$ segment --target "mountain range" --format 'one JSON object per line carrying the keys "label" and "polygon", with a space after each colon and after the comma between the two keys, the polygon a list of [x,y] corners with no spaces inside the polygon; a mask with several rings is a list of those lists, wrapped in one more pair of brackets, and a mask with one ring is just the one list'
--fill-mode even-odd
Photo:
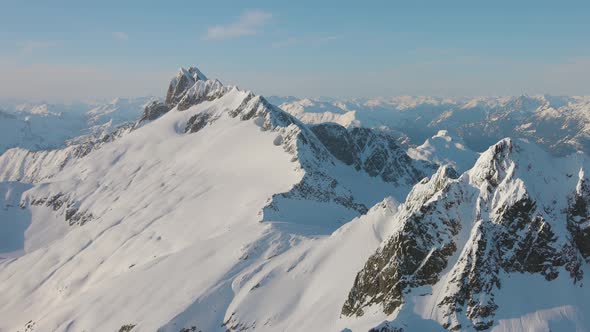
{"label": "mountain range", "polygon": [[12,103],[0,104],[0,154],[11,148],[18,147],[35,151],[61,148],[77,141],[89,141],[98,139],[112,132],[119,126],[134,120],[140,115],[143,110],[144,105],[154,99],[152,96],[131,99],[117,98],[107,102],[79,102],[64,104],[34,103]]}
{"label": "mountain range", "polygon": [[335,122],[345,126],[383,127],[405,138],[411,145],[419,145],[440,130],[446,130],[450,135],[462,139],[471,150],[481,152],[505,137],[524,138],[541,146],[554,154],[562,156],[578,151],[590,152],[590,97],[580,96],[551,96],[547,95],[531,96],[522,95],[515,97],[494,97],[460,98],[456,99],[429,97],[398,97],[348,100],[283,98],[276,97],[270,98],[285,111],[296,116],[306,123]]}
{"label": "mountain range", "polygon": [[263,97],[208,77],[195,67],[183,68],[172,78],[162,99],[143,98],[69,109],[47,105],[0,112],[0,125],[8,128],[0,156],[0,331],[338,331],[589,331],[590,288],[586,287],[590,260],[590,189],[588,167],[590,98],[535,96],[474,98],[455,100],[426,97],[404,97],[342,101],[336,100]]}

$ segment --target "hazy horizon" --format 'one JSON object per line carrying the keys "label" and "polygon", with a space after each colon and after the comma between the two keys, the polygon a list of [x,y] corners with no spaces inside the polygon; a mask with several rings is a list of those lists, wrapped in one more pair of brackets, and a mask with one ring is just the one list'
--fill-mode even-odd
{"label": "hazy horizon", "polygon": [[312,2],[284,3],[265,1],[233,4],[230,8],[219,4],[182,1],[157,5],[134,1],[122,3],[110,1],[89,4],[70,1],[56,3],[6,2],[0,19],[7,28],[0,31],[0,99],[43,100],[51,102],[113,97],[163,96],[168,81],[181,66],[196,65],[209,77],[264,95],[348,98],[409,95],[451,97],[501,95],[590,95],[590,21],[586,19],[590,5],[580,1],[555,3],[546,1],[498,2],[491,4],[476,4],[464,1],[441,3],[430,1],[408,4],[379,1],[368,4],[325,2],[319,4]]}
{"label": "hazy horizon", "polygon": [[[522,96],[534,98],[543,96],[559,98],[561,97],[568,98],[590,98],[590,94],[578,95],[574,94],[570,95],[560,94],[562,95],[544,93],[534,94],[523,93],[519,95],[478,95],[450,96],[428,95],[387,95],[366,97],[326,96],[276,95],[260,95],[272,102],[272,99],[283,99],[287,100],[291,98],[298,100],[309,99],[313,101],[319,101],[334,102],[343,101],[358,102],[383,99],[385,100],[399,98],[413,98],[417,99],[424,98],[433,98],[441,101],[446,99],[450,101],[458,102],[458,103],[480,98],[500,99],[505,98],[517,98]],[[165,93],[158,95],[153,94],[132,96],[112,96],[96,98],[70,98],[54,99],[32,98],[4,98],[0,97],[0,108],[10,106],[14,107],[27,105],[32,106],[44,104],[52,105],[61,105],[90,104],[102,105],[115,102],[116,99],[126,99],[131,101],[139,99],[145,99],[154,98],[162,100],[165,98]]]}

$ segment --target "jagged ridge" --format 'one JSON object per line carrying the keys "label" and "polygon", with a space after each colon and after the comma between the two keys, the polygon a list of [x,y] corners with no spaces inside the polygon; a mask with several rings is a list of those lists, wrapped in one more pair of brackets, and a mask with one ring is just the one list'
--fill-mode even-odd
{"label": "jagged ridge", "polygon": [[[435,310],[440,313],[439,321],[443,327],[452,330],[471,328],[482,330],[492,327],[497,306],[493,296],[502,288],[502,273],[525,273],[539,274],[549,281],[556,279],[563,270],[572,283],[578,283],[583,277],[581,265],[588,261],[588,180],[584,172],[588,165],[587,159],[581,155],[558,159],[554,163],[547,153],[527,142],[504,139],[483,153],[473,168],[456,180],[440,171],[428,181],[418,184],[409,196],[393,222],[399,223],[398,228],[370,259],[359,273],[341,312],[345,315],[363,315],[363,309],[378,304],[386,314],[391,314],[407,303],[406,297],[416,288],[428,284],[443,290],[443,296],[437,301]],[[443,271],[449,271],[444,280],[440,279]]]}

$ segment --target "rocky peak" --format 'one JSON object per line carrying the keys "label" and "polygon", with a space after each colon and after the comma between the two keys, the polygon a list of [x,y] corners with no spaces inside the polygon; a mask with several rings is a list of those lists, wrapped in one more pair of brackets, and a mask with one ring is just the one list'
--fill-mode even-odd
{"label": "rocky peak", "polygon": [[202,80],[207,80],[207,78],[197,67],[193,66],[192,66],[187,69],[186,71],[184,68],[179,69],[186,75],[188,75],[192,77],[195,81]]}
{"label": "rocky peak", "polygon": [[[384,313],[390,315],[406,302],[404,297],[412,288],[435,284],[439,279],[439,274],[447,266],[447,259],[458,249],[453,239],[458,233],[461,227],[458,212],[443,214],[437,212],[449,204],[457,204],[463,195],[461,191],[450,192],[446,187],[447,168],[443,167],[428,181],[423,181],[417,185],[394,217],[393,223],[396,227],[390,237],[384,241],[375,254],[369,258],[362,270],[358,273],[348,297],[342,308],[342,314],[346,316],[363,316],[365,308],[376,305],[381,306]],[[449,202],[443,202],[437,199],[432,199],[435,193],[442,190],[446,191]],[[420,194],[425,194],[421,199]]]}
{"label": "rocky peak", "polygon": [[574,241],[580,250],[581,255],[588,261],[590,261],[590,181],[585,175],[585,171],[581,168],[578,175],[578,182],[574,193],[569,196],[569,205],[567,211],[567,227],[572,235]]}
{"label": "rocky peak", "polygon": [[153,101],[145,105],[143,113],[138,120],[134,125],[134,128],[137,128],[141,124],[147,121],[152,121],[160,117],[169,111],[170,107],[166,104],[160,101]]}
{"label": "rocky peak", "polygon": [[223,85],[220,81],[216,80],[205,80],[207,81],[198,80],[189,88],[182,94],[181,98],[177,102],[176,106],[179,111],[183,111],[194,105],[195,105],[204,101],[210,101],[218,98],[224,95],[229,89]]}
{"label": "rocky peak", "polygon": [[[363,315],[365,308],[379,304],[386,314],[392,314],[407,304],[415,289],[424,294],[424,286],[439,289],[442,293],[435,298],[433,308],[442,326],[450,330],[476,329],[485,330],[493,326],[498,305],[496,298],[502,291],[502,280],[507,274],[516,273],[538,274],[549,282],[561,276],[576,284],[584,278],[583,265],[590,257],[590,186],[583,170],[588,161],[584,158],[569,158],[551,159],[547,153],[524,142],[503,139],[481,155],[474,168],[455,180],[443,167],[428,180],[424,180],[416,185],[391,222],[398,227],[368,261],[358,275],[341,312],[346,316]],[[542,185],[536,184],[544,170],[551,169],[554,174],[541,179]],[[577,178],[573,176],[573,169],[580,170]],[[446,269],[445,279],[440,278]]]}
{"label": "rocky peak", "polygon": [[492,146],[482,154],[473,167],[469,172],[473,182],[479,185],[485,182],[487,182],[494,186],[498,185],[502,181],[511,162],[511,155],[515,146],[514,141],[510,138],[505,138]]}
{"label": "rocky peak", "polygon": [[409,211],[414,210],[422,206],[438,192],[444,189],[450,180],[455,179],[459,176],[452,167],[445,165],[439,168],[436,173],[429,178],[425,178],[414,186],[408,195],[404,204],[405,209]]}
{"label": "rocky peak", "polygon": [[169,85],[165,102],[170,108],[175,107],[185,94],[186,94],[187,90],[191,88],[197,81],[206,81],[207,77],[196,67],[189,67],[189,69],[180,68],[178,74],[171,81]]}

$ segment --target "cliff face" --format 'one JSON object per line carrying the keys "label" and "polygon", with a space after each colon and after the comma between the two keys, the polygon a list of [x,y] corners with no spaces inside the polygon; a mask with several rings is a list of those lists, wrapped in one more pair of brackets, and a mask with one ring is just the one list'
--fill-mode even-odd
{"label": "cliff face", "polygon": [[442,327],[452,330],[469,329],[484,330],[493,326],[495,314],[498,309],[495,297],[501,290],[505,277],[515,273],[539,274],[549,282],[559,277],[569,278],[574,285],[584,280],[583,267],[588,257],[588,186],[584,170],[588,164],[586,159],[578,156],[556,160],[529,143],[505,139],[484,152],[472,169],[455,180],[446,175],[443,168],[428,181],[417,184],[392,222],[398,227],[368,261],[358,274],[342,310],[344,316],[362,316],[366,308],[378,306],[388,315],[400,310],[420,287],[425,286],[439,290],[434,307]]}

